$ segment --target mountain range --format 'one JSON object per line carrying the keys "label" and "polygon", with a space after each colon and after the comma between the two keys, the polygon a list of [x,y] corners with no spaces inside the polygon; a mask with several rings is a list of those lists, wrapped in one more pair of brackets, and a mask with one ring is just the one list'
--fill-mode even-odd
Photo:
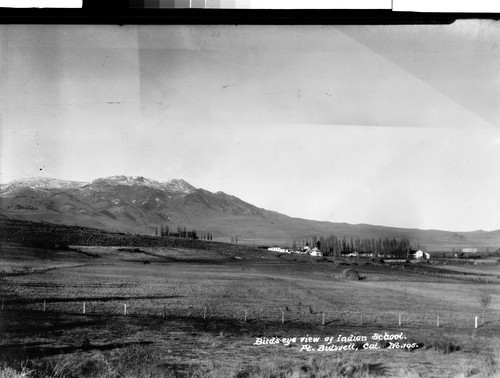
{"label": "mountain range", "polygon": [[408,238],[412,243],[424,245],[430,250],[450,250],[456,248],[476,247],[480,250],[497,250],[500,246],[500,230],[492,231],[451,232],[447,231],[410,229],[360,224],[334,223],[294,218],[272,211],[256,207],[234,196],[221,192],[214,193],[194,186],[181,179],[173,179],[165,183],[142,177],[114,176],[94,180],[90,182],[70,181],[47,178],[27,178],[0,185],[0,212],[10,218],[91,227],[114,231],[153,235],[161,225],[167,225],[174,231],[178,226],[203,232],[210,232],[215,240],[228,241],[237,236],[240,243],[262,245],[291,245],[294,240],[299,241],[315,235],[361,238]]}

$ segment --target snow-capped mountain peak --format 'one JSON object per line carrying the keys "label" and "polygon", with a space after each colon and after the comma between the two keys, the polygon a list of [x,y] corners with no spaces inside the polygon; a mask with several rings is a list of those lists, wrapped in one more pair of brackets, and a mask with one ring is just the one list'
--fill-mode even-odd
{"label": "snow-capped mountain peak", "polygon": [[99,178],[91,182],[72,181],[49,178],[34,177],[15,180],[8,183],[0,185],[0,195],[7,195],[22,190],[28,189],[40,191],[47,191],[57,189],[78,189],[76,188],[95,190],[108,190],[120,186],[152,188],[158,190],[182,194],[188,194],[193,192],[197,189],[184,180],[180,179],[173,179],[168,181],[162,182],[140,176],[133,176],[117,175],[103,178]]}
{"label": "snow-capped mountain peak", "polygon": [[104,178],[100,178],[93,181],[88,185],[93,188],[119,186],[142,186],[167,191],[183,193],[190,193],[197,189],[182,179],[175,179],[165,182],[161,182],[139,176],[129,176],[119,175],[117,176],[112,176]]}
{"label": "snow-capped mountain peak", "polygon": [[31,177],[29,178],[25,178],[12,181],[5,185],[13,185],[26,187],[37,188],[60,188],[77,187],[85,184],[85,182],[65,180],[61,180],[52,178],[42,177]]}
{"label": "snow-capped mountain peak", "polygon": [[173,179],[169,181],[162,184],[170,191],[177,192],[190,193],[196,190],[196,188],[184,180],[180,179]]}
{"label": "snow-capped mountain peak", "polygon": [[86,184],[85,182],[76,181],[62,180],[52,178],[40,177],[31,177],[29,178],[25,178],[12,181],[6,184],[0,185],[0,194],[5,195],[16,190],[24,188],[28,188],[37,190],[56,189],[68,189],[77,188],[82,186]]}
{"label": "snow-capped mountain peak", "polygon": [[154,180],[148,179],[141,176],[134,177],[132,176],[117,175],[115,176],[111,176],[103,178],[99,178],[91,182],[90,185],[94,186],[101,185],[115,186],[119,185],[130,186],[140,186],[159,187],[160,183]]}

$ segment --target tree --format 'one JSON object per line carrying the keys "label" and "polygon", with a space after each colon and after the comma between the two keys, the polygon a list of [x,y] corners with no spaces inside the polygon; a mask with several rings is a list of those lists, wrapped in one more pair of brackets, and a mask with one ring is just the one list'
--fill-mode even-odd
{"label": "tree", "polygon": [[482,291],[481,291],[479,295],[478,299],[482,312],[482,324],[484,324],[485,313],[489,306],[491,302],[491,296],[488,292]]}

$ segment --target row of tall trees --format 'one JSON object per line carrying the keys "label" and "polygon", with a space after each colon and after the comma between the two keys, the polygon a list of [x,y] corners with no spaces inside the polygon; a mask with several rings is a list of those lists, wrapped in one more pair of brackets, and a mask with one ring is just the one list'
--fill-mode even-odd
{"label": "row of tall trees", "polygon": [[184,238],[196,240],[198,239],[205,240],[212,240],[212,234],[208,232],[203,232],[199,234],[196,230],[187,231],[186,227],[182,227],[178,226],[176,231],[171,230],[168,225],[159,225],[161,226],[156,228],[155,236],[165,237]]}
{"label": "row of tall trees", "polygon": [[200,239],[202,240],[206,240],[211,241],[212,239],[212,233],[208,232],[202,232],[200,235]]}
{"label": "row of tall trees", "polygon": [[334,235],[326,237],[322,236],[320,237],[314,236],[303,239],[298,243],[294,240],[292,248],[296,250],[300,248],[304,248],[306,245],[310,247],[317,247],[325,255],[340,257],[347,254],[355,252],[367,254],[371,252],[374,256],[387,255],[399,258],[406,258],[411,251],[421,249],[420,244],[412,245],[408,239],[404,238],[368,238],[338,237]]}

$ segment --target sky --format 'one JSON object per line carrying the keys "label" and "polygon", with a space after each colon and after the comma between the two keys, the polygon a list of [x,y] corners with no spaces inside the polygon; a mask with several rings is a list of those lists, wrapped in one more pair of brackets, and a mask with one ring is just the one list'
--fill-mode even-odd
{"label": "sky", "polygon": [[368,26],[231,26],[154,26],[0,25],[0,183],[36,176],[83,181],[114,175],[142,176],[162,181],[179,177],[197,187],[231,194],[260,207],[301,218],[357,224],[362,223],[411,228],[463,231],[500,229],[500,49],[498,38],[500,26],[488,20],[467,20],[448,25]]}

